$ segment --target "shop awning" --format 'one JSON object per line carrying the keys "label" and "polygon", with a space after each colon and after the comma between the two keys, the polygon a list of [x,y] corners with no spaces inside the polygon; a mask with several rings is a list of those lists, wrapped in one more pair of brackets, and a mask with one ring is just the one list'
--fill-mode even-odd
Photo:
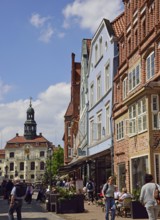
{"label": "shop awning", "polygon": [[105,150],[101,152],[88,156],[80,156],[82,157],[75,158],[68,164],[60,167],[59,169],[59,173],[62,174],[66,174],[68,172],[74,171],[73,170],[78,168],[87,163],[90,161],[96,160],[96,159],[105,155],[111,157],[110,153],[110,149],[106,149],[108,150]]}

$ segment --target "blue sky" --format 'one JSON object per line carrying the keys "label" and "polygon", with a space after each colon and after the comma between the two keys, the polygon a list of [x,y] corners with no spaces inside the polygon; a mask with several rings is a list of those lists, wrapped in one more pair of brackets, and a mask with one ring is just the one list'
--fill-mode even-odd
{"label": "blue sky", "polygon": [[7,141],[14,137],[16,133],[23,136],[24,130],[24,123],[26,119],[26,111],[29,105],[29,97],[33,98],[32,104],[35,111],[35,119],[37,123],[37,134],[42,132],[43,136],[56,145],[63,144],[62,140],[64,128],[64,115],[70,99],[71,60],[71,52],[75,53],[77,62],[80,62],[81,56],[81,44],[83,38],[92,38],[102,19],[106,18],[111,21],[123,11],[123,5],[122,0],[99,0],[101,1],[93,0],[0,0],[0,25],[1,29],[0,40],[0,128],[0,147],[3,149]]}

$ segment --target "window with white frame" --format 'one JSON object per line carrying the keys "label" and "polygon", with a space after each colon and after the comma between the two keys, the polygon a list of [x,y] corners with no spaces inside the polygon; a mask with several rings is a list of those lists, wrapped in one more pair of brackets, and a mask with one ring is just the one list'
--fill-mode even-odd
{"label": "window with white frame", "polygon": [[98,113],[97,118],[97,140],[101,140],[101,136],[102,126],[101,127],[102,121],[102,113]]}
{"label": "window with white frame", "polygon": [[94,139],[94,120],[92,120],[94,119],[90,120],[90,143],[92,143]]}
{"label": "window with white frame", "polygon": [[123,101],[127,96],[127,76],[123,81]]}
{"label": "window with white frame", "polygon": [[155,169],[155,182],[159,184],[160,184],[160,154],[156,154],[154,155],[154,159],[155,167],[154,165]]}
{"label": "window with white frame", "polygon": [[93,83],[90,87],[90,107],[93,107],[94,103],[94,85]]}
{"label": "window with white frame", "polygon": [[130,73],[129,71],[128,78],[128,87],[129,91],[133,90],[140,82],[140,64],[138,64]]}
{"label": "window with white frame", "polygon": [[147,130],[147,115],[146,102],[146,98],[144,98],[138,101],[138,102],[133,104],[133,105],[129,107],[129,119],[125,121],[127,122],[126,124],[127,132],[130,136],[133,135],[137,134],[137,132],[140,133],[146,130]]}
{"label": "window with white frame", "polygon": [[146,112],[147,114],[146,109],[146,99],[144,98],[138,101],[138,132],[141,132],[146,130],[147,128],[147,116]]}
{"label": "window with white frame", "polygon": [[126,129],[127,127],[127,132],[129,135],[133,135],[136,134],[137,131],[136,126],[136,104],[133,104],[133,105],[129,107],[129,120],[125,121],[127,122]]}
{"label": "window with white frame", "polygon": [[146,80],[148,80],[153,77],[155,69],[154,67],[155,65],[155,56],[154,51],[147,57],[146,62]]}
{"label": "window with white frame", "polygon": [[124,122],[122,121],[118,123],[117,124],[117,140],[120,140],[124,138]]}
{"label": "window with white frame", "polygon": [[98,45],[96,43],[95,50],[95,66],[97,64],[98,60]]}
{"label": "window with white frame", "polygon": [[107,92],[109,90],[110,86],[110,67],[109,62],[105,67],[105,92]]}
{"label": "window with white frame", "polygon": [[155,95],[152,95],[151,98],[151,105],[152,117],[152,121],[153,129],[159,129],[160,127],[160,120],[159,116],[160,118],[159,107],[159,97],[156,93]]}
{"label": "window with white frame", "polygon": [[106,136],[109,136],[110,134],[110,108],[108,104],[106,107]]}
{"label": "window with white frame", "polygon": [[99,42],[99,51],[100,59],[103,55],[103,51],[102,42],[102,37],[100,37]]}
{"label": "window with white frame", "polygon": [[97,80],[97,101],[99,101],[101,97],[101,75],[98,75]]}

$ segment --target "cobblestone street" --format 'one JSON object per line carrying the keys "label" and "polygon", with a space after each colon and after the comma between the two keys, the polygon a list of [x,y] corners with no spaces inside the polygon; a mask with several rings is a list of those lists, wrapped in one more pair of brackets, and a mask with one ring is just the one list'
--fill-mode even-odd
{"label": "cobblestone street", "polygon": [[[30,219],[39,220],[104,220],[105,218],[105,214],[102,210],[101,207],[97,207],[96,205],[88,205],[86,201],[85,204],[85,211],[84,213],[80,213],[62,214],[55,214],[54,212],[50,212],[46,211],[45,206],[46,205],[35,201],[36,195],[37,197],[36,192],[33,196],[33,199],[31,204],[26,204],[24,201],[22,212],[22,216],[23,220],[32,220]],[[8,214],[7,216],[8,206],[7,201],[0,197],[0,220],[8,220]],[[115,218],[118,220],[122,220],[125,218],[117,217]],[[131,220],[131,218],[126,218],[127,220]]]}

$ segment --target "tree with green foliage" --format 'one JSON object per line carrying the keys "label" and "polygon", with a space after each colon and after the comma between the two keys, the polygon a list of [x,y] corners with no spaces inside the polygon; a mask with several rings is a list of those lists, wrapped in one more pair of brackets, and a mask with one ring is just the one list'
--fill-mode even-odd
{"label": "tree with green foliage", "polygon": [[58,173],[58,168],[64,164],[64,149],[59,145],[58,147],[54,148],[54,150],[52,156],[47,159],[46,163],[45,172],[43,178],[43,182],[46,184],[51,184],[50,181],[50,180],[53,181],[57,175]]}
{"label": "tree with green foliage", "polygon": [[52,169],[53,175],[57,175],[58,173],[58,168],[64,164],[64,149],[59,145],[54,151],[52,159],[53,161],[52,165]]}

